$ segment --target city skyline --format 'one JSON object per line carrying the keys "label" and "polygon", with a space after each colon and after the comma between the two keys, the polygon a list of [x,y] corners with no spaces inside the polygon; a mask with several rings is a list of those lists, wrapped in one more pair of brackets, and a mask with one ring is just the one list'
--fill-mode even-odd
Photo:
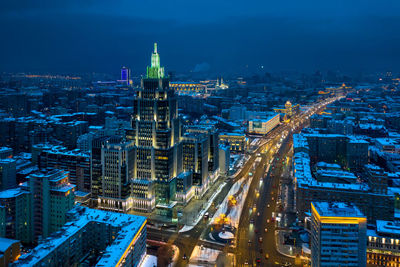
{"label": "city skyline", "polygon": [[392,0],[376,1],[312,1],[211,1],[192,2],[180,0],[139,2],[127,0],[69,1],[0,1],[0,91],[0,266],[50,266],[182,267],[191,266],[247,267],[319,267],[340,265],[351,267],[400,266],[400,67],[400,38],[396,35],[400,20],[400,2]]}

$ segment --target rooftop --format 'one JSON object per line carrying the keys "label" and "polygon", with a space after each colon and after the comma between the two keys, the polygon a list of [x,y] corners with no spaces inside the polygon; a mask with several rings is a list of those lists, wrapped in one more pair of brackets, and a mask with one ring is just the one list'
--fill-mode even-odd
{"label": "rooftop", "polygon": [[28,254],[22,255],[18,261],[14,263],[17,266],[33,266],[39,263],[48,255],[76,234],[83,228],[93,226],[92,222],[96,223],[107,224],[120,229],[115,239],[105,250],[100,260],[98,261],[97,266],[116,266],[121,258],[123,257],[125,252],[135,238],[137,233],[146,225],[146,217],[119,213],[104,211],[77,206],[70,212],[71,220],[65,224],[61,230],[54,233],[35,248]]}
{"label": "rooftop", "polygon": [[380,220],[377,220],[376,223],[376,232],[379,234],[393,234],[400,235],[400,222],[396,221],[396,222]]}
{"label": "rooftop", "polygon": [[7,152],[11,151],[12,153],[12,148],[6,147],[0,147],[0,153],[3,152]]}
{"label": "rooftop", "polygon": [[366,218],[363,214],[355,205],[341,202],[336,202],[332,203],[328,202],[312,202],[312,204],[315,209],[318,213],[320,217],[352,217]]}
{"label": "rooftop", "polygon": [[28,193],[27,191],[23,190],[20,188],[13,188],[15,189],[10,189],[2,191],[0,191],[0,199],[4,199],[9,198],[16,197],[22,194]]}
{"label": "rooftop", "polygon": [[0,252],[3,253],[13,244],[15,243],[19,243],[21,241],[12,239],[4,238],[0,237]]}

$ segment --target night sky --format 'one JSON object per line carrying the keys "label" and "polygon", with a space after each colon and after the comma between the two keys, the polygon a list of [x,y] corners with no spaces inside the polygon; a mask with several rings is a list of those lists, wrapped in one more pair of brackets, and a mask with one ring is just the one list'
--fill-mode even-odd
{"label": "night sky", "polygon": [[185,72],[190,71],[208,71],[216,73],[238,73],[259,70],[262,65],[266,71],[296,70],[302,72],[311,72],[317,70],[339,70],[347,72],[399,70],[400,54],[400,0],[338,0],[302,1],[266,0],[262,1],[242,0],[221,1],[213,0],[192,1],[188,0],[164,1],[114,0],[59,0],[0,0],[0,71],[59,72],[117,72],[121,65],[127,65],[135,72],[143,72],[149,63],[153,42],[158,42],[162,65],[169,71]]}

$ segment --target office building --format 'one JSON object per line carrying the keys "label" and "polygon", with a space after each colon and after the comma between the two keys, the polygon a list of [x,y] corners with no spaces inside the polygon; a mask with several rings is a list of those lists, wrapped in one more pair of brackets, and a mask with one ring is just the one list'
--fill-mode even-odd
{"label": "office building", "polygon": [[192,170],[187,172],[182,172],[177,176],[176,187],[176,199],[177,203],[179,203],[185,205],[195,196],[195,191],[197,187],[193,187],[193,174]]}
{"label": "office building", "polygon": [[221,144],[219,147],[219,163],[220,173],[221,175],[226,177],[229,175],[230,167],[230,149],[229,144]]}
{"label": "office building", "polygon": [[151,57],[151,66],[147,67],[147,73],[146,77],[142,79],[141,88],[138,92],[134,100],[132,120],[132,130],[127,131],[127,139],[133,141],[136,150],[135,165],[132,184],[133,196],[133,207],[145,211],[152,211],[158,205],[158,212],[165,215],[172,214],[172,209],[175,204],[176,178],[182,171],[182,155],[181,130],[180,121],[178,117],[178,111],[177,98],[173,90],[169,88],[169,79],[164,76],[164,68],[160,66],[160,58],[155,44],[153,53]]}
{"label": "office building", "polygon": [[132,142],[126,142],[114,143],[106,142],[103,146],[101,152],[101,156],[102,176],[101,181],[102,191],[98,198],[98,207],[104,209],[126,212],[131,209],[132,204],[131,195],[131,177],[133,177],[134,168],[135,150]]}
{"label": "office building", "polygon": [[117,143],[121,141],[121,137],[111,136],[101,136],[99,137],[95,137],[91,140],[91,144],[90,146],[91,150],[90,157],[90,169],[91,191],[91,196],[93,203],[91,204],[97,205],[99,196],[102,195],[102,170],[103,172],[102,165],[102,148],[107,142],[112,143]]}
{"label": "office building", "polygon": [[120,82],[122,82],[126,84],[130,84],[130,79],[131,81],[130,75],[131,77],[131,73],[130,69],[124,66],[124,67],[121,68],[121,73]]}
{"label": "office building", "polygon": [[209,173],[213,174],[219,167],[219,159],[218,161],[219,154],[218,150],[219,144],[219,135],[216,128],[213,126],[208,125],[204,124],[199,124],[201,125],[192,125],[185,128],[185,132],[188,133],[202,133],[207,135],[208,139],[207,143],[208,151],[208,169]]}
{"label": "office building", "polygon": [[83,207],[77,206],[68,213],[68,222],[61,228],[50,236],[30,252],[21,256],[12,266],[107,266],[135,267],[140,265],[146,254],[146,218],[139,216],[118,213],[91,209]]}
{"label": "office building", "polygon": [[202,133],[188,132],[183,137],[183,169],[185,172],[189,171],[193,173],[193,185],[195,188],[195,195],[199,198],[207,191],[209,182],[208,177],[208,137],[206,133]]}
{"label": "office building", "polygon": [[366,266],[366,229],[367,219],[355,205],[338,202],[330,203],[326,202],[312,202],[311,207],[312,214],[311,221],[311,267],[330,266],[357,266],[361,267]]}
{"label": "office building", "polygon": [[74,205],[74,193],[75,185],[70,184],[68,180],[68,172],[66,171],[55,169],[41,169],[38,171],[33,173],[28,176],[28,182],[23,187],[30,191],[32,214],[33,230],[34,238],[46,238],[53,232],[58,230],[66,221],[66,214]]}

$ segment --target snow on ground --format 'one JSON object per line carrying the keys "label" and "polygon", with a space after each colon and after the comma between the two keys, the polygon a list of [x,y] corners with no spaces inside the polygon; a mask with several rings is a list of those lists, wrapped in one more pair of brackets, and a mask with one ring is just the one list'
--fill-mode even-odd
{"label": "snow on ground", "polygon": [[178,260],[179,254],[179,249],[176,245],[172,245],[173,252],[174,252],[173,258],[172,260],[174,266]]}
{"label": "snow on ground", "polygon": [[156,267],[157,265],[157,258],[156,256],[147,254],[144,259],[140,266],[141,267]]}
{"label": "snow on ground", "polygon": [[240,195],[236,198],[237,202],[237,206],[236,204],[231,210],[229,217],[231,221],[232,226],[233,226],[236,228],[238,228],[241,214],[244,204],[246,198],[249,190],[249,185],[250,185],[253,178],[253,176],[251,176],[247,179],[249,179],[248,183],[243,186],[243,190]]}
{"label": "snow on ground", "polygon": [[219,237],[222,239],[232,239],[234,238],[234,234],[228,231],[224,231],[226,232],[221,232],[219,233]]}
{"label": "snow on ground", "polygon": [[228,197],[237,193],[245,179],[248,179],[247,183],[243,186],[243,191],[236,197],[237,203],[230,211],[230,212],[227,216],[230,220],[232,226],[236,228],[238,227],[241,214],[246,197],[249,189],[249,185],[250,185],[253,178],[253,176],[249,176],[248,178],[243,178],[239,180],[234,184],[214,215],[210,223],[214,222],[216,218],[220,216],[220,214],[224,214],[227,212],[228,206]]}
{"label": "snow on ground", "polygon": [[221,191],[222,189],[226,184],[226,182],[223,182],[218,188],[209,199],[204,209],[202,209],[195,221],[194,224],[190,225],[186,225],[178,232],[186,232],[191,230],[194,226],[198,224],[200,220],[204,217],[204,215],[209,208],[216,197]]}
{"label": "snow on ground", "polygon": [[305,254],[309,254],[310,256],[311,252],[311,251],[308,244],[307,243],[303,243],[302,246],[303,251]]}
{"label": "snow on ground", "polygon": [[192,229],[193,229],[194,226],[193,225],[187,226],[189,225],[184,225],[179,231],[180,233],[190,231]]}
{"label": "snow on ground", "polygon": [[204,262],[211,263],[215,263],[219,254],[221,253],[221,251],[208,248],[204,247],[196,246],[194,249],[190,258],[190,263],[199,263]]}
{"label": "snow on ground", "polygon": [[232,155],[231,158],[232,156],[234,160],[230,165],[230,166],[234,166],[235,169],[236,167],[236,172],[230,177],[235,177],[243,168],[245,164],[249,158],[249,156],[247,155]]}
{"label": "snow on ground", "polygon": [[[213,223],[217,217],[218,217],[222,214],[225,214],[228,208],[228,197],[235,194],[239,190],[241,185],[244,181],[245,178],[243,178],[239,180],[233,185],[223,201],[220,205],[218,209],[214,215],[210,223]],[[230,215],[227,216],[230,217]]]}
{"label": "snow on ground", "polygon": [[[243,191],[236,197],[237,203],[231,210],[229,214],[227,216],[230,220],[232,226],[236,228],[238,228],[240,218],[242,210],[243,210],[244,203],[247,196],[249,190],[249,186],[252,182],[253,176],[249,176],[247,179],[248,179],[247,183],[243,186]],[[211,224],[221,213],[225,214],[227,210],[228,206],[228,197],[231,195],[235,194],[239,189],[241,185],[245,180],[246,178],[243,178],[239,180],[234,184],[217,211],[214,215],[211,221]],[[267,171],[268,173],[270,166],[271,165],[268,165],[266,173]]]}

